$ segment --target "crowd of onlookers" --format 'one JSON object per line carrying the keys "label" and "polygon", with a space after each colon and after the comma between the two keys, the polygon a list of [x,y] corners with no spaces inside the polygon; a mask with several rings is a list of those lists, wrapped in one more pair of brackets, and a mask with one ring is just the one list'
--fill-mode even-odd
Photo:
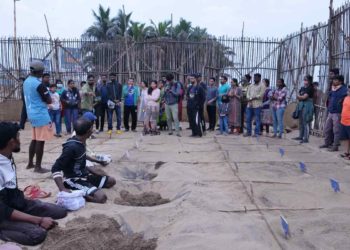
{"label": "crowd of onlookers", "polygon": [[[101,203],[105,203],[108,197],[101,189],[114,187],[116,180],[101,169],[95,167],[94,162],[104,166],[110,163],[87,151],[88,139],[104,130],[104,123],[107,114],[107,133],[112,134],[114,112],[116,116],[116,134],[122,134],[122,116],[123,112],[124,131],[136,131],[137,122],[143,122],[143,134],[159,135],[159,130],[168,130],[169,136],[175,132],[177,136],[181,137],[182,101],[187,100],[187,114],[192,137],[201,137],[208,131],[215,131],[217,119],[219,122],[218,134],[225,135],[261,136],[264,130],[269,135],[271,125],[273,130],[271,137],[282,138],[285,128],[283,121],[287,103],[287,89],[283,79],[278,79],[275,88],[271,88],[269,79],[262,79],[260,74],[254,74],[253,83],[248,73],[239,83],[237,79],[232,79],[230,84],[226,75],[221,76],[217,85],[215,77],[210,78],[208,84],[203,82],[200,74],[191,74],[186,85],[174,80],[173,74],[168,74],[160,81],[143,81],[139,84],[135,84],[134,79],[130,78],[127,83],[122,85],[116,81],[116,74],[101,75],[98,81],[94,75],[89,75],[86,82],[81,82],[78,89],[73,80],[68,80],[66,89],[60,80],[50,84],[50,74],[44,74],[44,63],[34,60],[30,65],[30,74],[25,80],[23,86],[24,109],[21,117],[30,121],[32,128],[32,138],[29,148],[28,170],[32,168],[38,173],[50,172],[60,192],[64,194],[70,193],[74,190],[80,190],[86,201]],[[12,241],[25,245],[35,245],[41,243],[45,238],[48,230],[57,225],[56,219],[64,218],[67,213],[65,208],[36,200],[27,199],[18,187],[15,162],[12,154],[20,151],[20,128],[24,128],[25,120],[19,125],[9,122],[0,122],[0,240]],[[324,144],[319,148],[326,148],[330,151],[338,151],[341,139],[348,140],[347,151],[340,156],[350,160],[350,92],[344,83],[344,78],[337,69],[332,69],[329,78],[330,82],[327,100],[327,118],[324,125]],[[309,140],[310,129],[313,119],[319,119],[318,100],[320,96],[318,85],[310,75],[306,75],[302,86],[296,95],[297,103],[292,117],[299,120],[299,136],[294,139],[306,144]],[[62,132],[61,125],[63,116],[66,130],[70,136],[63,145],[62,152],[50,170],[41,167],[45,142],[55,136],[60,137]],[[205,120],[205,106],[209,123],[207,128]],[[130,115],[132,121],[130,126],[129,121]],[[252,127],[255,122],[254,133]]]}

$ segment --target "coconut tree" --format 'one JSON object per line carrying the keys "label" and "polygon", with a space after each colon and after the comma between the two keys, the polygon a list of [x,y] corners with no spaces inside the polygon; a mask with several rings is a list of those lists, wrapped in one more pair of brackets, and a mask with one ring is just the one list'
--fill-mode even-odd
{"label": "coconut tree", "polygon": [[150,35],[151,27],[147,26],[146,25],[145,23],[133,22],[131,20],[131,25],[128,31],[129,37],[130,35],[133,39],[133,40],[138,42],[143,40],[149,37]]}
{"label": "coconut tree", "polygon": [[93,25],[89,27],[83,35],[83,37],[93,38],[99,41],[102,40],[106,40],[110,38],[107,33],[109,29],[110,29],[114,26],[115,18],[111,18],[110,15],[110,8],[105,9],[102,5],[99,5],[99,7],[97,13],[93,10],[92,11],[95,21]]}
{"label": "coconut tree", "polygon": [[174,27],[173,32],[174,37],[180,40],[187,40],[189,37],[192,31],[192,23],[189,21],[184,20],[186,19],[181,18],[178,24]]}
{"label": "coconut tree", "polygon": [[165,21],[159,22],[157,25],[152,19],[151,21],[151,25],[150,33],[151,37],[169,37],[170,35],[171,23],[170,19],[168,22],[167,20]]}

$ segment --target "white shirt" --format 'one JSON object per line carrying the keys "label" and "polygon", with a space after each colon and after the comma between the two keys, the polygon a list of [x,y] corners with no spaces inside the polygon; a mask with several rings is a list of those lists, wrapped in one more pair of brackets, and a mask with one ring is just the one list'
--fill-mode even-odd
{"label": "white shirt", "polygon": [[50,110],[60,110],[60,98],[58,93],[56,92],[54,93],[50,92],[51,100],[52,98],[52,103],[48,105]]}
{"label": "white shirt", "polygon": [[158,103],[160,96],[160,89],[157,88],[153,90],[151,95],[147,95],[146,99],[147,103],[147,107],[148,106],[152,107],[159,106],[159,103]]}
{"label": "white shirt", "polygon": [[12,161],[6,157],[1,154],[0,155],[0,191],[4,189],[4,188],[13,189],[17,188],[16,179],[16,174],[14,166],[12,165]]}

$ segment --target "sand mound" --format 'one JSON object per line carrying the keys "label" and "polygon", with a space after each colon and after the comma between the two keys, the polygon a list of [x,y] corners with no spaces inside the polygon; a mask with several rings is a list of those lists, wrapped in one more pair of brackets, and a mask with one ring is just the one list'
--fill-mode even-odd
{"label": "sand mound", "polygon": [[130,206],[154,206],[168,203],[171,201],[168,199],[163,199],[160,194],[153,192],[146,192],[136,195],[134,195],[129,192],[123,189],[120,193],[120,198],[116,198],[114,202],[116,204]]}
{"label": "sand mound", "polygon": [[47,250],[61,250],[92,249],[107,250],[107,249],[130,250],[152,250],[157,248],[157,239],[144,240],[142,235],[138,234],[134,234],[126,235],[121,232],[120,226],[116,220],[103,215],[94,215],[89,219],[80,217],[68,222],[65,228],[56,228],[50,231],[49,232],[46,240],[40,249]]}

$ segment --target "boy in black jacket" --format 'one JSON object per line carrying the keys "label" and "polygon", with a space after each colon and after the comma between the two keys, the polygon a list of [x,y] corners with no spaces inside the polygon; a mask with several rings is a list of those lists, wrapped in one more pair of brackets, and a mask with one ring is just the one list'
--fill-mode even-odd
{"label": "boy in black jacket", "polygon": [[110,188],[115,185],[116,181],[113,177],[108,176],[101,169],[86,167],[86,140],[90,137],[93,132],[93,122],[90,121],[83,118],[79,118],[74,125],[74,129],[76,133],[76,136],[69,138],[65,144],[63,144],[63,150],[61,156],[56,161],[51,170],[53,178],[60,191],[71,192],[70,190],[83,190],[85,193],[85,198],[87,201],[99,203],[106,203],[107,197],[101,189],[104,188]]}

